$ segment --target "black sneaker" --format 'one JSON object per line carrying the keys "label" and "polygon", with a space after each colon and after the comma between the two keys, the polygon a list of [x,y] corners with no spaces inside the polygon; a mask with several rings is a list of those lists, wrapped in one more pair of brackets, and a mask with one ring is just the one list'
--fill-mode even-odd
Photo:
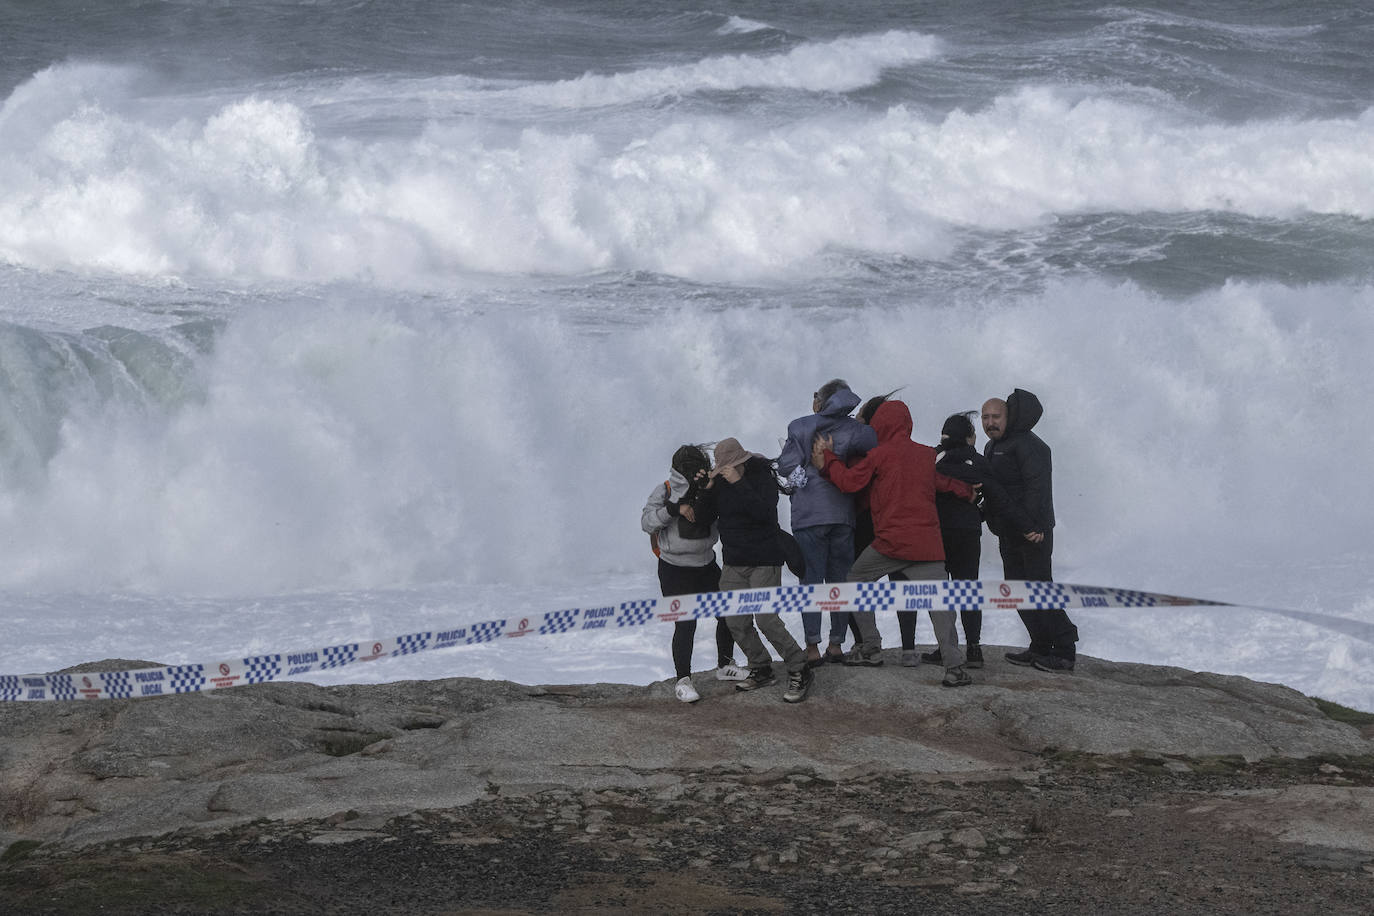
{"label": "black sneaker", "polygon": [[921,658],[922,662],[938,665],[942,665],[943,660],[941,650],[938,648],[932,652],[921,653]]}
{"label": "black sneaker", "polygon": [[749,691],[773,685],[777,680],[770,667],[752,669],[748,677],[736,683],[735,688],[739,692]]}
{"label": "black sneaker", "polygon": [[1029,649],[1018,652],[1009,652],[1004,654],[1007,661],[1015,665],[1028,667],[1033,665],[1036,656]]}
{"label": "black sneaker", "polygon": [[1034,658],[1033,667],[1039,670],[1051,672],[1058,672],[1065,671],[1070,672],[1074,671],[1075,662],[1073,658],[1051,655],[1038,655]]}
{"label": "black sneaker", "polygon": [[790,703],[799,703],[805,700],[810,687],[814,681],[814,673],[811,668],[806,667],[801,670],[789,675],[789,685],[787,690],[783,695],[783,701]]}
{"label": "black sneaker", "polygon": [[980,669],[984,667],[984,659],[981,646],[974,644],[967,646],[965,667],[972,669]]}

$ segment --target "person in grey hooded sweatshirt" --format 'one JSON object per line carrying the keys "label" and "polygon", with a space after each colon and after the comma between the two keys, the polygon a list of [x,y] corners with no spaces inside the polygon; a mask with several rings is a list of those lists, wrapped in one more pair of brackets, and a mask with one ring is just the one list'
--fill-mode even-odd
{"label": "person in grey hooded sweatshirt", "polygon": [[[709,459],[701,445],[682,445],[673,456],[668,480],[652,488],[642,512],[641,527],[650,537],[651,547],[658,559],[658,573],[664,597],[718,591],[721,570],[716,560],[715,546],[719,539],[713,502],[703,496],[710,469]],[[694,618],[675,621],[672,642],[672,655],[676,673],[675,696],[684,702],[695,702],[701,698],[691,681],[693,645],[698,621]],[[717,617],[715,632],[718,663],[716,674],[718,680],[744,680],[750,671],[734,663],[735,642],[725,619]]]}
{"label": "person in grey hooded sweatshirt", "polygon": [[[790,492],[792,531],[804,559],[805,569],[802,584],[846,582],[854,557],[855,502],[853,496],[840,491],[811,463],[812,443],[819,437],[828,437],[833,443],[833,453],[842,460],[858,459],[878,444],[873,428],[849,415],[862,402],[843,379],[826,381],[813,395],[812,413],[792,421],[776,467],[779,475],[787,479]],[[814,664],[824,659],[819,649],[821,638],[821,612],[802,612],[802,617],[808,662]],[[848,613],[832,612],[828,654],[837,662],[844,656],[840,649],[848,623]]]}

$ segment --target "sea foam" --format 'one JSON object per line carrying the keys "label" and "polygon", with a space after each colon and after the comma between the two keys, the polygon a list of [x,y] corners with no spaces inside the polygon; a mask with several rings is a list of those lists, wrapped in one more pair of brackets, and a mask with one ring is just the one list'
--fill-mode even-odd
{"label": "sea foam", "polygon": [[[947,253],[956,227],[1015,233],[1057,216],[1087,213],[1221,211],[1262,218],[1318,213],[1374,218],[1374,111],[1347,119],[1208,124],[1165,110],[1064,90],[1025,88],[978,111],[957,111],[938,119],[900,106],[879,112],[831,113],[771,127],[722,116],[643,125],[645,134],[627,141],[598,136],[593,121],[572,132],[530,127],[517,132],[468,120],[434,122],[418,137],[360,141],[319,136],[306,109],[286,101],[249,97],[170,125],[117,98],[87,97],[78,104],[52,74],[12,96],[3,114],[16,128],[0,151],[0,257],[23,267],[306,281],[361,280],[394,288],[440,287],[465,274],[573,274],[596,270],[643,270],[708,281],[803,276],[825,270],[823,254],[838,249],[928,259]],[[69,101],[46,110],[33,95]]]}

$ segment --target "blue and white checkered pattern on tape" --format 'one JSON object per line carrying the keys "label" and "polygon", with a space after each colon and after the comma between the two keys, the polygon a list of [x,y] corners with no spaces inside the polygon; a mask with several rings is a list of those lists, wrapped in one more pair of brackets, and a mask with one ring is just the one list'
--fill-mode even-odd
{"label": "blue and white checkered pattern on tape", "polygon": [[953,580],[940,583],[946,607],[950,610],[976,610],[982,608],[984,600],[982,582],[974,580]]}
{"label": "blue and white checkered pattern on tape", "polygon": [[653,618],[656,599],[623,602],[620,606],[620,612],[617,616],[617,626],[622,627],[642,625]]}
{"label": "blue and white checkered pattern on tape", "polygon": [[345,666],[356,660],[358,656],[358,644],[347,644],[338,646],[326,647],[321,650],[324,661],[319,664],[320,669],[326,669]]}
{"label": "blue and white checkered pattern on tape", "polygon": [[857,587],[857,593],[853,599],[853,609],[860,611],[871,611],[875,612],[889,609],[895,601],[896,583],[890,582],[866,582],[864,583],[854,583]]}
{"label": "blue and white checkered pattern on tape", "polygon": [[794,612],[801,612],[809,609],[814,602],[815,585],[797,585],[795,586],[783,586],[776,589],[773,603],[774,611],[779,613]]}
{"label": "blue and white checkered pattern on tape", "polygon": [[[872,582],[800,585],[644,599],[596,607],[545,612],[540,625],[532,629],[533,615],[509,631],[506,619],[465,624],[448,630],[421,632],[291,653],[243,657],[223,662],[189,664],[128,671],[81,674],[0,675],[0,701],[24,701],[117,698],[203,691],[271,681],[388,657],[454,646],[488,643],[504,637],[559,634],[598,627],[613,616],[617,627],[643,626],[661,614],[666,619],[732,616],[760,611],[788,613],[831,610],[888,611],[898,604],[899,584],[911,588],[915,583]],[[925,582],[918,597],[930,600],[930,610],[1040,610],[1056,608],[1130,608],[1191,605],[1226,606],[1221,602],[1121,589],[1045,582],[984,580]]]}
{"label": "blue and white checkered pattern on tape", "polygon": [[72,675],[55,675],[50,678],[49,686],[53,699],[75,699],[78,695]]}
{"label": "blue and white checkered pattern on tape", "polygon": [[204,674],[206,665],[200,664],[192,664],[166,668],[173,692],[177,693],[192,692],[198,692],[206,687],[207,680]]}
{"label": "blue and white checkered pattern on tape", "polygon": [[277,679],[282,673],[281,654],[252,657],[243,659],[244,669],[244,678],[249,683],[260,683]]}
{"label": "blue and white checkered pattern on tape", "polygon": [[470,643],[480,643],[492,641],[504,633],[507,621],[503,619],[498,621],[491,621],[474,624],[471,628],[472,634],[468,641]]}
{"label": "blue and white checkered pattern on tape", "polygon": [[1066,588],[1058,583],[1048,582],[1027,582],[1028,599],[1031,609],[1039,610],[1065,608],[1069,603],[1069,596]]}
{"label": "blue and white checkered pattern on tape", "polygon": [[132,672],[122,671],[120,672],[108,672],[102,675],[103,687],[112,698],[129,698],[133,696]]}
{"label": "blue and white checkered pattern on tape", "polygon": [[432,636],[432,632],[421,632],[397,637],[397,646],[390,654],[395,655],[403,655],[416,653],[427,649]]}
{"label": "blue and white checkered pattern on tape", "polygon": [[696,607],[693,613],[693,618],[727,616],[732,607],[731,593],[705,593],[696,595]]}
{"label": "blue and white checkered pattern on tape", "polygon": [[539,630],[539,634],[563,633],[575,628],[580,614],[580,609],[567,609],[551,612],[545,615],[545,621]]}

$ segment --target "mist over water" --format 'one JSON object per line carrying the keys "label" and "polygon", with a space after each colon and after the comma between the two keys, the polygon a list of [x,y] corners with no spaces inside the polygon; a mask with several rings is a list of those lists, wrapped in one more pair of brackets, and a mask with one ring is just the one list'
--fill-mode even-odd
{"label": "mist over water", "polygon": [[[17,48],[0,70],[0,580],[23,638],[0,670],[32,669],[142,650],[199,659],[206,639],[226,653],[430,625],[416,610],[492,617],[492,601],[534,611],[655,591],[637,513],[677,444],[731,436],[768,455],[821,380],[842,375],[864,396],[902,386],[921,441],[935,442],[943,417],[1024,386],[1047,405],[1040,431],[1056,450],[1056,577],[1374,620],[1367,486],[1360,456],[1374,448],[1367,354],[1374,349],[1374,68],[1365,58],[1370,16],[1342,3],[1260,11],[1194,3],[1149,12],[1073,3],[976,16],[963,6],[873,4],[806,12],[762,2],[715,13],[661,5],[568,9],[526,2],[495,12],[420,1],[386,6],[256,3],[256,15],[192,3],[118,6],[124,17],[72,10],[65,29],[6,6],[1,23]],[[1263,675],[1374,709],[1369,646],[1287,620],[1179,611],[1177,633],[1146,620],[1089,619],[1083,652]],[[663,677],[667,650],[651,639],[629,653],[628,679]],[[95,647],[51,626],[50,605],[110,637]],[[203,606],[203,626],[164,642],[157,620],[193,618]],[[519,676],[523,663],[491,663],[491,676]],[[1008,643],[1021,638],[1010,620],[991,625]],[[983,575],[1001,574],[989,538]],[[143,624],[114,625],[134,605]]]}

